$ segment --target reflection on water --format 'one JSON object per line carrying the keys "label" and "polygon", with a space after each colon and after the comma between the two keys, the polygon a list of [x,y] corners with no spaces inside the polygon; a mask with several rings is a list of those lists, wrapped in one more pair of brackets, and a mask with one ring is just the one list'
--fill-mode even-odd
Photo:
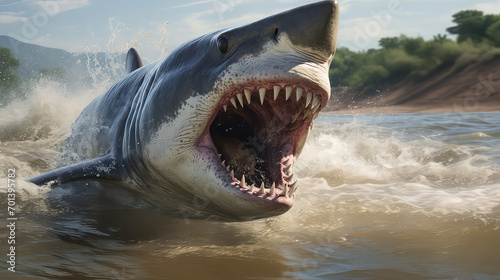
{"label": "reflection on water", "polygon": [[[323,115],[319,118],[297,165],[297,173],[301,179],[296,204],[289,212],[279,217],[247,222],[228,222],[185,219],[148,209],[122,206],[97,190],[65,189],[48,190],[22,182],[18,183],[17,276],[21,279],[152,279],[277,279],[303,278],[324,279],[499,279],[500,272],[500,133],[498,112],[481,114],[365,115]],[[15,116],[1,126],[11,136],[1,135],[0,160],[4,180],[8,168],[16,167],[18,176],[26,178],[53,168],[57,160],[58,144],[66,137],[70,125],[81,109],[82,100],[90,100],[95,96],[83,93],[75,97],[57,96],[50,90],[40,90],[36,98],[17,103],[0,110],[0,117]],[[1,261],[0,279],[12,279],[6,263]],[[6,252],[7,229],[1,228],[2,251]],[[5,185],[1,186],[0,200],[6,202]],[[6,220],[6,211],[0,211],[1,219]]]}

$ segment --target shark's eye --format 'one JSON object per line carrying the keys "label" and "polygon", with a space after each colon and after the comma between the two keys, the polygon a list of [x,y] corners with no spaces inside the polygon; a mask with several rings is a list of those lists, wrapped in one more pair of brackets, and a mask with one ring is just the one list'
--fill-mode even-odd
{"label": "shark's eye", "polygon": [[228,41],[224,36],[220,36],[217,41],[218,47],[221,53],[225,54],[226,53],[227,53],[229,45]]}

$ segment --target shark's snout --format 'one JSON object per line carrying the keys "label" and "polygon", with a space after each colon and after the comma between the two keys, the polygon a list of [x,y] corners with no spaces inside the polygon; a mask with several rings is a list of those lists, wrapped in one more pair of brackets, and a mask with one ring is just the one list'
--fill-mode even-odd
{"label": "shark's snout", "polygon": [[281,32],[287,33],[289,38],[294,45],[305,48],[309,48],[320,54],[325,58],[329,59],[335,51],[337,40],[337,34],[339,19],[339,9],[337,1],[324,1],[301,7],[276,15],[276,24]]}

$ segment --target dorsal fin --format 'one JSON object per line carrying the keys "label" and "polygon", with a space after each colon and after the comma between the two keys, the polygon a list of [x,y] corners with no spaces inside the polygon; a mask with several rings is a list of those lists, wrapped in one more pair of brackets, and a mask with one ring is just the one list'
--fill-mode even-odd
{"label": "dorsal fin", "polygon": [[71,182],[86,180],[107,181],[119,181],[124,175],[121,167],[118,166],[117,159],[110,155],[89,160],[64,167],[52,171],[26,180],[27,181],[41,186],[43,185],[50,184],[50,186],[55,186]]}
{"label": "dorsal fin", "polygon": [[126,61],[126,69],[127,73],[130,73],[143,66],[143,63],[138,53],[134,48],[130,48],[127,54]]}

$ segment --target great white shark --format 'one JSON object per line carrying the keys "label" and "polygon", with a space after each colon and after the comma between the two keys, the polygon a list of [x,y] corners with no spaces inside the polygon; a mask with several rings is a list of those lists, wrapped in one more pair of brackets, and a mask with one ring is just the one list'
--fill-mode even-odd
{"label": "great white shark", "polygon": [[27,180],[36,184],[53,186],[83,182],[107,188],[117,187],[125,189],[157,208],[170,211],[189,210],[190,215],[212,216],[242,220],[259,218],[283,214],[293,205],[298,185],[293,167],[303,147],[314,120],[326,105],[330,95],[329,68],[335,53],[340,10],[336,1],[322,1],[286,11],[240,27],[224,29],[198,38],[181,45],[170,54],[154,63],[144,66],[136,50],[130,49],[127,58],[128,75],[90,103],[82,112],[72,126],[71,135],[62,143],[65,161],[72,164]]}

